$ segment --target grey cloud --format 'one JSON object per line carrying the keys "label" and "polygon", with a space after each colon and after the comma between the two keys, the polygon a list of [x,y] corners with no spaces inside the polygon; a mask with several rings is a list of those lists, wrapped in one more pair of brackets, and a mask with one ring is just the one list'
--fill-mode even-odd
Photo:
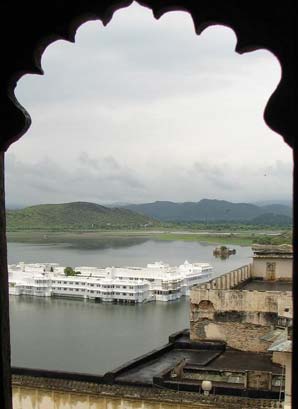
{"label": "grey cloud", "polygon": [[[135,6],[119,12],[108,26],[104,29],[100,22],[89,23],[79,29],[76,44],[58,42],[47,48],[42,61],[46,76],[27,76],[20,81],[16,90],[17,96],[32,116],[33,123],[28,133],[10,149],[7,161],[7,191],[11,202],[26,200],[31,203],[78,200],[89,200],[97,202],[122,201],[138,202],[157,200],[198,200],[203,197],[214,197],[232,200],[264,200],[275,194],[277,185],[281,195],[288,196],[291,190],[290,154],[278,138],[272,138],[261,117],[266,101],[278,81],[280,69],[274,57],[262,52],[239,56],[233,50],[235,46],[235,34],[229,29],[208,29],[199,37],[195,35],[190,17],[184,13],[169,13],[156,22],[148,10]],[[268,186],[264,189],[264,174],[271,174],[266,178]]]}
{"label": "grey cloud", "polygon": [[273,164],[264,168],[264,175],[269,176],[276,177],[291,178],[293,173],[293,166],[292,162],[287,162],[280,160],[276,160]]}
{"label": "grey cloud", "polygon": [[[92,22],[79,28],[76,45],[61,41],[54,44],[44,53],[43,64],[46,77],[27,76],[26,80],[31,89],[30,96],[26,91],[26,87],[21,80],[16,91],[18,97],[23,104],[48,104],[55,103],[59,95],[59,101],[70,101],[76,99],[82,101],[110,101],[115,100],[115,104],[145,102],[155,101],[162,98],[175,97],[182,95],[192,95],[209,92],[220,88],[227,89],[238,76],[245,77],[249,69],[234,52],[235,36],[230,30],[222,28],[219,30],[209,29],[199,37],[194,34],[190,17],[179,13],[174,20],[166,16],[157,22],[143,9],[135,6],[119,13],[107,28],[101,28],[99,22]],[[188,27],[188,30],[181,30],[182,26]],[[60,84],[56,83],[59,77]]]}
{"label": "grey cloud", "polygon": [[29,196],[32,191],[35,197],[39,193],[41,200],[44,193],[62,194],[65,188],[62,179],[68,179],[68,173],[56,163],[47,157],[33,163],[25,163],[16,159],[15,155],[9,153],[6,158],[6,187],[8,198],[12,192],[17,199],[22,200],[25,191],[27,191]]}
{"label": "grey cloud", "polygon": [[239,179],[231,177],[232,173],[227,164],[223,164],[220,166],[205,162],[195,162],[193,167],[195,172],[201,179],[205,179],[206,181],[210,182],[212,188],[218,188],[230,191],[240,187]]}
{"label": "grey cloud", "polygon": [[120,164],[114,157],[110,156],[99,158],[91,158],[85,151],[79,155],[79,160],[83,167],[78,169],[75,176],[75,180],[80,180],[84,181],[85,179],[92,178],[102,183],[106,184],[110,183],[118,185],[126,186],[132,189],[143,189],[144,187],[137,177],[135,172],[129,168]]}
{"label": "grey cloud", "polygon": [[[265,199],[276,198],[277,191],[280,198],[290,197],[291,185],[289,178],[278,173],[271,184],[263,178],[262,168],[255,169],[255,175],[249,174],[249,167],[237,166],[230,166],[224,163],[218,164],[212,162],[198,161],[189,166],[167,164],[162,167],[154,166],[149,176],[141,168],[137,172],[123,165],[114,158],[109,156],[97,159],[83,152],[73,164],[64,168],[55,161],[48,158],[43,158],[35,163],[27,163],[17,160],[14,154],[7,154],[6,176],[7,198],[8,202],[16,204],[29,204],[74,201],[85,200],[99,203],[124,202],[142,202],[158,200],[191,201],[196,201],[204,197],[210,197],[238,201],[255,201],[260,198]],[[278,163],[278,167],[288,167]],[[264,187],[265,181],[267,183],[265,192]],[[273,168],[277,165],[273,163]]]}
{"label": "grey cloud", "polygon": [[[138,197],[143,190],[143,185],[129,168],[122,166],[112,157],[103,158],[103,160],[95,160],[83,154],[69,169],[63,168],[56,162],[48,158],[44,158],[35,163],[26,163],[17,160],[14,155],[8,154],[7,158],[6,175],[6,185],[8,202],[15,203],[36,203],[57,202],[73,200],[90,200],[98,202],[108,203],[122,198],[126,200],[131,196]],[[78,166],[82,160],[83,157],[83,167]]]}
{"label": "grey cloud", "polygon": [[117,171],[121,170],[121,167],[117,161],[111,156],[104,157],[99,159],[90,157],[87,152],[82,152],[79,156],[78,158],[81,164],[87,167],[92,168],[98,171],[102,170],[102,166],[108,170],[108,171],[112,171],[116,170]]}

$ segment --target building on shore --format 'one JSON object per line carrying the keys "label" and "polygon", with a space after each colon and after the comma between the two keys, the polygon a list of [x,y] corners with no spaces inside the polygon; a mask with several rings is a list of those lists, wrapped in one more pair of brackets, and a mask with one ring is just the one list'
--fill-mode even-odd
{"label": "building on shore", "polygon": [[[205,341],[224,342],[228,348],[259,354],[270,354],[272,362],[281,364],[286,377],[285,386],[285,407],[290,407],[291,393],[291,359],[293,314],[292,291],[292,246],[285,245],[283,246],[255,246],[253,250],[254,254],[252,264],[242,267],[196,287],[191,291],[190,302],[190,337],[192,341],[204,342]],[[260,382],[271,382],[274,378],[274,373],[267,370],[260,374]]]}

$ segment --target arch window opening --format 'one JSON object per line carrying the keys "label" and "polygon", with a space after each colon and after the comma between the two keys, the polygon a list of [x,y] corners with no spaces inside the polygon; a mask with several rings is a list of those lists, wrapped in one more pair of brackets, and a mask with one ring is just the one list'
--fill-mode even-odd
{"label": "arch window opening", "polygon": [[[264,242],[273,240],[270,232],[291,241],[290,214],[276,212],[277,206],[285,212],[291,200],[292,162],[290,148],[266,126],[262,116],[267,101],[280,80],[280,66],[267,50],[241,55],[235,54],[235,35],[231,30],[221,27],[209,28],[199,37],[195,36],[191,19],[186,13],[168,13],[157,22],[152,20],[151,11],[132,5],[128,10],[119,10],[105,29],[98,21],[86,23],[78,30],[75,45],[60,41],[48,47],[43,56],[44,77],[28,76],[19,81],[15,95],[32,117],[32,125],[26,135],[9,149],[6,159],[6,196],[8,212],[8,262],[57,262],[64,266],[104,267],[118,265],[144,266],[159,259],[171,264],[184,264],[184,253],[193,257],[192,262],[205,262],[196,253],[208,256],[198,244],[197,234],[208,241],[202,233],[207,227],[222,242],[222,234],[228,234],[231,244],[250,244],[259,235]],[[188,299],[170,304],[145,304],[129,306],[100,303],[85,304],[71,298],[72,294],[83,292],[76,275],[72,286],[62,287],[71,296],[67,299],[11,299],[12,365],[95,373],[102,373],[160,345],[170,333],[188,326]],[[110,209],[135,204],[159,202],[162,207],[165,202],[197,202],[206,198],[206,211],[198,216],[191,216],[189,210],[173,219],[168,208],[163,216],[135,217],[119,212],[114,223],[108,216]],[[21,221],[14,216],[15,210],[29,206],[81,202],[82,219],[68,224],[71,208],[60,222],[55,215],[56,208],[47,207],[49,217],[45,222],[34,207]],[[221,205],[219,201],[253,204],[266,210],[243,218],[232,213],[228,204],[223,216],[212,217],[210,205]],[[122,294],[126,301],[142,290],[131,283],[98,287],[91,283],[95,300]],[[102,206],[107,215],[98,222],[93,219],[92,207],[94,203]],[[222,270],[237,267],[231,259],[212,261]],[[158,290],[157,296],[180,294],[172,282],[171,289]],[[240,257],[249,258],[248,254],[239,247]],[[102,356],[98,354],[98,344],[102,345]],[[19,330],[24,334],[21,338],[16,336]]]}

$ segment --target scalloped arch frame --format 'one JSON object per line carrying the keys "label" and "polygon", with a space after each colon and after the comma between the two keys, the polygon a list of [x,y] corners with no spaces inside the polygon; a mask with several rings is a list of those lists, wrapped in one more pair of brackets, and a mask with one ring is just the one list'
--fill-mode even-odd
{"label": "scalloped arch frame", "polygon": [[[76,30],[84,22],[98,19],[107,25],[116,10],[130,5],[133,0],[56,0],[44,1],[28,0],[24,1],[12,0],[1,0],[0,5],[1,22],[0,26],[1,52],[0,125],[0,390],[0,406],[4,409],[11,409],[10,345],[7,258],[5,227],[4,156],[4,151],[24,134],[31,124],[30,116],[15,98],[14,91],[18,79],[25,74],[43,74],[41,66],[41,56],[46,47],[54,41],[61,39],[73,42]],[[290,0],[275,3],[271,0],[138,0],[139,4],[151,9],[156,19],[168,11],[186,11],[191,15],[197,35],[201,33],[206,27],[217,24],[226,26],[234,30],[237,40],[236,52],[243,53],[259,49],[265,49],[273,53],[281,63],[282,75],[280,82],[268,101],[264,114],[265,121],[270,128],[282,136],[289,145],[294,148],[294,232],[293,236],[294,254],[293,271],[298,272],[298,143],[298,121],[297,117],[298,107],[298,84],[296,79],[298,70],[298,21],[297,2]],[[294,317],[293,334],[292,407],[297,407],[298,403],[298,277],[293,273],[293,289]]]}
{"label": "scalloped arch frame", "polygon": [[[292,2],[285,0],[282,5],[272,5],[265,1],[261,4],[254,0],[247,2],[235,0],[147,0],[139,0],[138,3],[152,10],[153,16],[157,19],[169,11],[186,11],[191,15],[196,33],[200,34],[203,30],[212,25],[223,25],[233,29],[237,39],[236,52],[243,53],[261,49],[265,49],[273,53],[281,63],[282,75],[280,82],[268,101],[264,114],[265,121],[270,128],[281,135],[288,144],[293,147],[297,138],[295,114],[297,87],[294,73],[295,61],[295,42],[293,36],[293,30],[296,24],[292,17],[294,12]],[[13,93],[19,78],[25,74],[43,74],[41,63],[41,57],[47,46],[57,40],[62,39],[73,42],[77,28],[85,22],[92,20],[101,20],[105,26],[112,18],[114,12],[121,8],[130,6],[134,0],[80,0],[69,2],[60,0],[52,0],[51,4],[41,3],[37,4],[32,0],[18,4],[17,12],[13,9],[14,4],[5,0],[0,8],[5,8],[6,14],[13,16],[16,38],[10,37],[9,42],[4,45],[4,55],[6,64],[4,70],[4,86],[0,95],[0,102],[2,117],[2,126],[0,140],[0,151],[6,151],[10,144],[19,139],[30,127],[31,119],[25,108],[20,105]],[[4,23],[0,28],[1,35],[7,34],[7,27]],[[33,23],[28,28],[28,22]]]}

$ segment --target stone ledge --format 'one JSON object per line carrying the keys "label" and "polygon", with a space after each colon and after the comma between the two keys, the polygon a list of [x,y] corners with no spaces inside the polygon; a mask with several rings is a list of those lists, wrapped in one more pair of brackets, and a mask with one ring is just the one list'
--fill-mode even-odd
{"label": "stone ledge", "polygon": [[153,401],[189,404],[196,407],[202,407],[202,405],[210,408],[223,409],[227,407],[233,409],[252,408],[256,409],[271,408],[282,409],[282,404],[275,400],[257,399],[251,399],[239,397],[216,395],[205,396],[198,393],[160,389],[152,387],[144,388],[146,387],[127,386],[100,384],[60,379],[53,379],[39,377],[19,375],[12,375],[12,384],[13,388],[22,388],[46,390],[66,393],[95,395],[99,397],[120,398],[135,400],[148,400]]}

